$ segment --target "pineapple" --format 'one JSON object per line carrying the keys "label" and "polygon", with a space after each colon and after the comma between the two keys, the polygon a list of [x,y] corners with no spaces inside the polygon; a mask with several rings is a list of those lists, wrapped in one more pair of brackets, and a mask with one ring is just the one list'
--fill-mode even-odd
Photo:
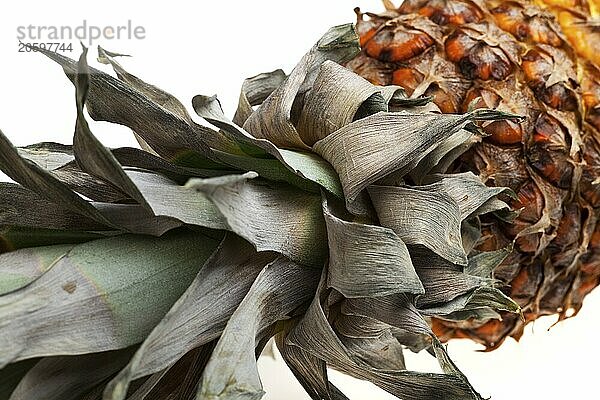
{"label": "pineapple", "polygon": [[501,320],[458,322],[435,318],[431,325],[442,340],[467,337],[494,349],[508,336],[519,339],[525,325],[539,316],[557,314],[559,321],[577,314],[584,298],[600,282],[600,226],[597,222],[600,208],[600,35],[595,17],[600,9],[597,0],[500,1],[468,0],[406,0],[398,7],[385,0],[386,11],[380,15],[356,11],[362,52],[346,65],[376,85],[401,85],[410,97],[430,96],[440,112],[457,113],[480,107],[492,107],[526,116],[522,123],[511,120],[487,122],[478,125],[488,136],[474,145],[451,167],[454,172],[473,171],[489,186],[507,186],[518,195],[508,202],[521,213],[510,224],[500,218],[486,218],[482,223],[483,234],[475,249],[493,251],[513,243],[515,250],[494,272],[494,277],[505,283],[504,292],[517,301],[524,311],[524,319],[506,313]]}
{"label": "pineapple", "polygon": [[[402,399],[481,399],[450,358],[428,324],[429,318],[494,320],[504,311],[520,314],[520,306],[499,290],[491,274],[510,252],[510,246],[489,251],[472,249],[489,214],[509,220],[513,214],[501,197],[514,195],[509,188],[485,186],[472,172],[448,173],[447,169],[472,142],[481,140],[478,123],[519,123],[520,115],[481,107],[458,115],[426,112],[428,97],[408,98],[401,87],[374,85],[341,65],[361,51],[353,24],[331,28],[287,76],[280,69],[245,80],[233,121],[225,117],[215,96],[197,95],[191,105],[206,124],[195,123],[184,105],[171,95],[131,74],[117,62],[118,54],[98,48],[99,62],[110,65],[118,78],[87,66],[87,48],[77,62],[54,52],[36,49],[59,64],[76,87],[77,116],[73,144],[41,143],[16,149],[0,131],[0,169],[16,183],[0,183],[0,399],[29,399],[258,399],[264,394],[255,360],[272,337],[289,367],[312,399],[345,399],[343,393],[328,381],[326,366],[374,383]],[[93,119],[129,126],[142,148],[107,149],[95,136],[87,122],[85,108]],[[421,373],[408,370],[402,352],[407,347],[414,351],[427,349],[439,362],[443,373]]]}

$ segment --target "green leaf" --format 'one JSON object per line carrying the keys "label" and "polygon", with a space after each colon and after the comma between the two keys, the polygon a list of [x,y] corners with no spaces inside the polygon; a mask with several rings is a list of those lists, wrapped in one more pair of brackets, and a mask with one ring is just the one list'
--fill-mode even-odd
{"label": "green leaf", "polygon": [[22,249],[0,255],[0,296],[13,292],[24,287],[37,279],[45,273],[70,251],[76,246],[74,245],[55,245],[51,246],[46,246]]}
{"label": "green leaf", "polygon": [[107,386],[104,399],[117,400],[124,399],[131,381],[162,370],[172,365],[188,351],[218,338],[230,317],[238,306],[263,268],[277,256],[272,253],[258,253],[244,240],[232,234],[227,234],[220,245],[200,270],[189,287],[147,337],[129,363]]}
{"label": "green leaf", "polygon": [[94,241],[77,245],[53,265],[51,269],[36,280],[23,288],[0,297],[0,367],[15,361],[44,355],[89,353],[124,348],[143,340],[192,281],[203,261],[208,258],[217,243],[214,239],[196,232],[173,232],[160,238],[131,235],[126,235]]}
{"label": "green leaf", "polygon": [[236,154],[225,153],[216,151],[215,153],[221,161],[228,164],[241,169],[254,171],[266,179],[287,182],[305,190],[318,191],[318,187],[313,182],[340,198],[344,197],[337,174],[330,164],[317,155],[311,152],[284,149],[280,149],[268,140],[255,138],[243,129],[232,122],[224,115],[216,96],[209,97],[197,94],[193,99],[193,105],[197,114],[221,129],[234,140],[238,143],[243,151],[252,157]]}
{"label": "green leaf", "polygon": [[0,229],[0,254],[6,252],[29,247],[34,247],[58,244],[76,244],[81,243],[105,237],[99,233],[87,232],[77,232],[52,229],[46,229],[11,226]]}

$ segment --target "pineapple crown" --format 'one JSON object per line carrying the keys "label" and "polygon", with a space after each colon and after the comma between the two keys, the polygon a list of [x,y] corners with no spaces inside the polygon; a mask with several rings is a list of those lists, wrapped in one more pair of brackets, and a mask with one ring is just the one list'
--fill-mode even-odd
{"label": "pineapple crown", "polygon": [[[0,169],[17,183],[0,183],[0,244],[0,367],[19,367],[8,387],[16,400],[64,390],[95,391],[104,399],[146,398],[157,391],[189,390],[188,397],[200,399],[260,398],[263,392],[255,360],[272,336],[288,366],[312,398],[347,398],[328,380],[326,366],[372,382],[400,398],[481,398],[450,359],[427,323],[431,316],[452,320],[499,318],[498,310],[520,312],[519,306],[497,289],[491,272],[512,249],[481,253],[472,249],[479,238],[479,215],[493,213],[505,217],[511,212],[501,198],[508,189],[487,187],[472,173],[448,174],[453,161],[480,136],[473,121],[519,118],[499,111],[477,109],[463,115],[428,113],[428,98],[408,98],[400,86],[378,87],[341,66],[359,51],[358,38],[352,24],[331,28],[306,54],[288,76],[281,69],[249,78],[243,84],[234,120],[226,118],[216,96],[195,96],[192,109],[209,124],[197,124],[177,98],[127,72],[115,59],[120,55],[98,48],[99,62],[111,65],[118,78],[88,66],[85,47],[78,62],[41,48],[37,50],[61,65],[76,88],[77,119],[72,147],[46,142],[16,149],[0,132]],[[142,148],[107,149],[92,133],[83,109],[94,119],[129,126]],[[403,346],[415,351],[427,349],[438,359],[443,374],[412,372],[404,366]],[[62,368],[75,371],[66,383],[38,373]]]}

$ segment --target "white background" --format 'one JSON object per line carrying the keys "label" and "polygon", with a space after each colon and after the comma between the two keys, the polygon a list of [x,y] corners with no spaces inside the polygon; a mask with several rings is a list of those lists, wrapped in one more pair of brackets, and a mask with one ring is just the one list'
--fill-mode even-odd
{"label": "white background", "polygon": [[[195,94],[218,94],[227,115],[233,115],[242,78],[279,68],[289,72],[306,50],[332,25],[354,21],[353,7],[358,6],[365,10],[382,11],[380,1],[293,1],[187,2],[170,0],[158,3],[114,1],[70,2],[65,1],[4,3],[0,21],[0,128],[17,146],[42,141],[71,142],[75,118],[74,90],[60,68],[39,54],[17,53],[16,28],[21,25],[80,25],[85,17],[88,24],[113,26],[126,24],[128,19],[146,29],[145,40],[103,40],[100,44],[108,50],[134,55],[131,59],[123,59],[122,63],[131,73],[172,93],[188,106]],[[580,315],[547,331],[554,319],[548,316],[529,328],[519,344],[510,339],[498,350],[490,353],[476,352],[481,347],[466,341],[452,341],[449,346],[450,355],[482,394],[499,400],[534,399],[597,398],[599,349],[595,342],[600,331],[600,291],[588,296]],[[308,399],[281,361],[263,358],[260,362],[267,399]],[[330,379],[352,399],[389,399],[393,397],[369,384],[333,373]],[[136,144],[127,129],[106,123],[90,122],[94,133],[107,145],[112,147]],[[436,362],[426,354],[407,354],[410,369],[437,371]],[[87,59],[97,68],[94,50]],[[79,56],[79,47],[75,41],[73,57]]]}

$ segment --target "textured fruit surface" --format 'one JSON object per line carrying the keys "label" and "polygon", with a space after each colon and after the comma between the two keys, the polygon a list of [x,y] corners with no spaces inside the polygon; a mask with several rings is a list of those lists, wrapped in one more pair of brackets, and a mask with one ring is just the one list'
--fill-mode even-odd
{"label": "textured fruit surface", "polygon": [[401,85],[412,98],[429,94],[442,113],[464,112],[473,108],[488,107],[523,115],[528,118],[522,123],[507,120],[482,123],[479,127],[488,135],[453,165],[456,171],[475,171],[489,186],[509,186],[517,195],[508,202],[521,212],[511,225],[494,217],[483,220],[483,234],[477,244],[477,249],[489,251],[514,243],[514,252],[495,270],[495,277],[505,284],[504,291],[519,303],[524,311],[523,319],[513,315],[503,315],[502,320],[453,322],[439,319],[433,321],[434,330],[444,341],[453,338],[470,338],[493,350],[508,336],[520,337],[526,324],[540,316],[558,314],[559,321],[577,314],[584,298],[600,281],[600,226],[597,222],[600,204],[600,37],[597,20],[598,1],[563,1],[405,0],[398,8],[385,1],[386,10],[381,14],[364,13],[357,9],[357,27],[364,51],[346,65],[377,85]]}

